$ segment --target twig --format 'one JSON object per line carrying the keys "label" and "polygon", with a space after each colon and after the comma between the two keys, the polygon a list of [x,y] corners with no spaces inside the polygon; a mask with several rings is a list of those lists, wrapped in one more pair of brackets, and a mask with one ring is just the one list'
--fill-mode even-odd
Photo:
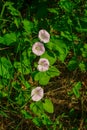
{"label": "twig", "polygon": [[4,47],[6,48],[0,48],[0,50],[5,50],[10,48],[8,47]]}

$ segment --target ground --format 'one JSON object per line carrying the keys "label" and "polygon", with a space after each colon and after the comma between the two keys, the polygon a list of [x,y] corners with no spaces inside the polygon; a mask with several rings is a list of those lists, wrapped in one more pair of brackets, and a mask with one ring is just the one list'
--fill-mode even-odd
{"label": "ground", "polygon": [[[51,119],[55,122],[56,119],[59,119],[61,125],[62,123],[63,125],[63,130],[86,130],[87,126],[86,121],[85,122],[87,115],[87,73],[83,73],[78,70],[72,71],[74,72],[67,70],[67,69],[63,64],[59,63],[58,67],[61,72],[60,76],[58,77],[53,78],[45,88],[45,97],[47,97],[51,99],[54,105],[54,113],[50,115]],[[16,115],[15,117],[15,113],[10,113],[8,111],[6,112],[10,114],[9,115],[9,118],[5,118],[1,117],[0,124],[1,127],[0,130],[14,130],[14,129],[16,125],[20,126],[18,130],[44,130],[47,128],[39,128],[34,125],[30,120],[26,120],[20,117],[20,115]],[[80,81],[82,82],[82,86],[80,90],[80,94],[81,94],[80,98],[76,98],[74,94],[71,94],[71,91],[75,83],[77,82]],[[59,129],[60,125],[58,125],[57,130]],[[76,129],[77,128],[79,129]]]}

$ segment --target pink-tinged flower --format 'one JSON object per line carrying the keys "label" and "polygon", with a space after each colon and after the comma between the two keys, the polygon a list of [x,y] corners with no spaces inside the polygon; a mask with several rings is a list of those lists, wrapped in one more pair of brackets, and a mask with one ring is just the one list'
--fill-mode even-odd
{"label": "pink-tinged flower", "polygon": [[44,95],[44,91],[43,88],[39,87],[36,87],[36,88],[32,90],[31,95],[33,101],[38,101],[42,99]]}
{"label": "pink-tinged flower", "polygon": [[37,43],[33,44],[32,48],[32,52],[38,56],[42,55],[45,51],[45,48],[43,44],[39,42],[35,42]]}
{"label": "pink-tinged flower", "polygon": [[38,63],[37,69],[42,72],[47,71],[49,68],[49,63],[48,59],[44,58],[41,58]]}
{"label": "pink-tinged flower", "polygon": [[45,30],[43,29],[39,31],[38,38],[39,38],[41,42],[46,43],[48,43],[50,39],[50,34]]}

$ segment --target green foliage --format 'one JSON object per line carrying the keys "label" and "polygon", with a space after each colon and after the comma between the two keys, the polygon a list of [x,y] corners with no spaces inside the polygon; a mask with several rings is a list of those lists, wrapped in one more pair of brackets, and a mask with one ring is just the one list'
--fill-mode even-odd
{"label": "green foliage", "polygon": [[72,1],[68,0],[60,0],[60,5],[65,11],[70,13],[73,9],[74,7],[74,3]]}
{"label": "green foliage", "polygon": [[41,58],[45,58],[44,57],[48,59],[50,63],[50,65],[53,65],[56,61],[56,57],[55,53],[54,53],[50,51],[46,52],[41,56]]}
{"label": "green foliage", "polygon": [[42,85],[47,85],[51,77],[59,76],[60,75],[60,71],[56,68],[57,67],[51,66],[47,72],[36,72],[34,75],[34,77],[35,81],[39,81],[39,84]]}
{"label": "green foliage", "polygon": [[34,117],[32,121],[33,121],[33,122],[36,126],[41,127],[42,125],[41,119],[37,118],[39,117]]}
{"label": "green foliage", "polygon": [[79,91],[82,85],[83,84],[79,81],[80,82],[77,82],[73,88],[73,92],[78,99],[80,96],[80,92]]}
{"label": "green foliage", "polygon": [[21,112],[25,119],[32,119],[31,113],[30,115],[26,110],[21,110]]}
{"label": "green foliage", "polygon": [[39,101],[35,103],[31,103],[30,105],[30,109],[37,115],[41,115],[43,112],[43,106],[42,102]]}
{"label": "green foliage", "polygon": [[11,62],[7,59],[8,58],[2,57],[0,59],[0,76],[4,77],[2,78],[11,79],[12,78],[13,72],[12,73],[13,69]]}
{"label": "green foliage", "polygon": [[8,96],[7,92],[2,92],[4,91],[0,90],[0,99],[2,99],[6,97],[8,97]]}
{"label": "green foliage", "polygon": [[79,65],[79,67],[82,72],[86,72],[87,68],[87,64],[85,62],[81,62]]}
{"label": "green foliage", "polygon": [[43,102],[43,107],[45,110],[46,111],[49,113],[53,113],[54,111],[53,102],[52,104],[51,100],[47,99],[46,98],[44,104]]}
{"label": "green foliage", "polygon": [[43,114],[42,117],[42,123],[47,126],[48,130],[50,130],[50,128],[49,128],[53,123],[46,114]]}
{"label": "green foliage", "polygon": [[39,81],[39,84],[42,85],[47,85],[50,79],[50,76],[45,72],[37,72],[34,77],[35,81]]}
{"label": "green foliage", "polygon": [[16,9],[14,7],[12,2],[7,2],[6,1],[5,6],[7,6],[8,10],[9,10],[11,15],[14,16],[19,16],[20,12]]}
{"label": "green foliage", "polygon": [[68,49],[66,45],[60,41],[58,41],[58,44],[55,48],[55,49],[58,53],[57,52],[58,56],[58,59],[63,62],[65,61],[63,60],[65,60],[68,53]]}
{"label": "green foliage", "polygon": [[54,66],[51,66],[47,72],[47,74],[51,77],[59,76],[60,75],[60,71]]}
{"label": "green foliage", "polygon": [[0,37],[0,43],[4,44],[2,45],[7,45],[7,46],[11,44],[16,42],[17,38],[16,39],[16,34],[14,33],[9,33],[7,34],[6,34],[2,37]]}
{"label": "green foliage", "polygon": [[22,92],[20,92],[18,96],[16,96],[15,100],[16,104],[20,105],[18,106],[23,106],[25,102],[24,93]]}
{"label": "green foliage", "polygon": [[76,57],[72,57],[72,58],[69,62],[67,66],[69,70],[75,70],[78,66],[78,62]]}
{"label": "green foliage", "polygon": [[22,52],[24,53],[21,54],[21,58],[20,61],[15,61],[14,64],[15,69],[19,70],[17,71],[25,75],[29,74],[31,71],[31,61],[32,63],[31,58],[33,58],[31,55],[31,50],[29,49]]}
{"label": "green foliage", "polygon": [[17,62],[15,62],[14,65],[15,68],[18,69],[19,72],[25,74],[29,74],[30,72],[28,60],[27,59],[25,60],[21,62],[23,63]]}
{"label": "green foliage", "polygon": [[30,34],[33,27],[33,26],[32,22],[29,21],[25,19],[22,21],[23,23],[24,28],[28,35],[29,34]]}
{"label": "green foliage", "polygon": [[87,44],[84,44],[83,48],[81,48],[82,54],[82,56],[87,58]]}
{"label": "green foliage", "polygon": [[[83,0],[62,0],[56,1],[50,0],[39,0],[35,1],[25,0],[27,1],[22,0],[18,1],[12,0],[7,1],[1,0],[0,3],[0,116],[6,118],[10,119],[10,115],[16,112],[18,116],[22,115],[24,119],[31,120],[37,127],[41,127],[45,126],[47,130],[51,130],[51,128],[54,130],[59,129],[57,130],[68,129],[76,130],[80,127],[79,122],[73,123],[76,124],[74,127],[70,128],[70,126],[66,128],[66,122],[72,118],[74,118],[75,112],[73,108],[71,108],[67,117],[63,115],[55,115],[54,110],[54,106],[52,102],[49,98],[49,95],[44,94],[44,98],[40,101],[36,102],[33,101],[31,95],[31,91],[33,87],[42,86],[45,91],[49,90],[50,80],[52,84],[52,82],[56,76],[60,76],[62,83],[63,68],[66,68],[67,72],[72,73],[73,75],[73,71],[86,75],[87,71],[87,2]],[[40,29],[46,29],[50,34],[50,43],[43,43],[45,48],[45,53],[40,56],[36,56],[32,51],[32,45],[36,42],[40,41],[38,37],[38,33]],[[74,95],[75,97],[80,99],[81,95],[82,79],[73,84],[74,85],[70,92],[70,96]],[[48,70],[44,72],[37,71],[37,66],[39,58],[44,58],[48,59],[50,64]],[[82,118],[81,116],[82,121],[85,121],[84,116],[84,110],[82,110]],[[54,112],[54,119],[50,120],[50,113],[51,115],[51,119]],[[16,129],[20,129],[20,122]],[[72,120],[75,122],[76,119]],[[73,124],[72,121],[69,122]],[[10,127],[6,129],[11,129]],[[64,114],[64,112],[61,113]]]}
{"label": "green foliage", "polygon": [[56,56],[60,61],[64,62],[64,60],[65,60],[68,53],[68,49],[70,49],[68,47],[63,40],[60,40],[55,38],[55,40],[53,37],[52,42],[48,43],[50,44],[49,47],[50,49],[56,52]]}

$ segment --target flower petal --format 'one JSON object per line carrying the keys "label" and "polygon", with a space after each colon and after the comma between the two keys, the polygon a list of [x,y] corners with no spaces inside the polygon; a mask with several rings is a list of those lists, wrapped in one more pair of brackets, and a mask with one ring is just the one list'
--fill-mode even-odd
{"label": "flower petal", "polygon": [[32,90],[31,95],[33,101],[38,101],[42,99],[44,95],[44,93],[43,88],[39,87],[36,87],[36,88]]}
{"label": "flower petal", "polygon": [[49,68],[49,63],[48,59],[44,58],[41,58],[38,63],[37,70],[38,68],[38,70],[43,72],[48,70]]}
{"label": "flower petal", "polygon": [[32,48],[32,52],[38,56],[42,55],[45,51],[45,49],[44,45],[40,42],[35,42],[37,43],[33,44]]}
{"label": "flower petal", "polygon": [[50,34],[45,30],[43,29],[39,31],[38,38],[39,38],[41,42],[46,43],[48,43],[50,40]]}

